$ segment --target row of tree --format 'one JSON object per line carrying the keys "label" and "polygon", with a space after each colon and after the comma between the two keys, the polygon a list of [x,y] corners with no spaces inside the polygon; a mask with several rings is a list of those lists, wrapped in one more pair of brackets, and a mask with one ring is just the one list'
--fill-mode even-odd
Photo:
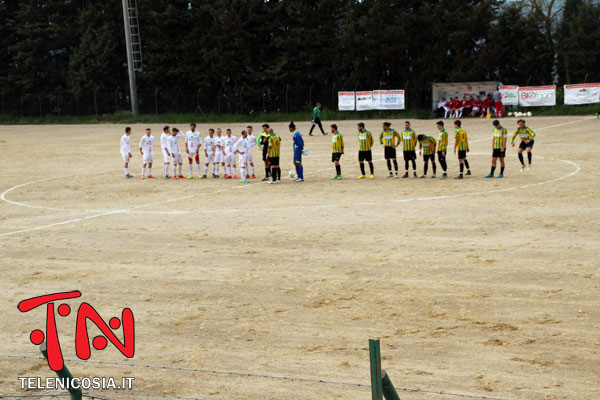
{"label": "row of tree", "polygon": [[[600,81],[600,2],[590,0],[543,1],[439,0],[139,0],[138,5],[144,67],[137,74],[139,92],[144,93],[165,94],[159,101],[168,103],[175,93],[198,103],[213,101],[220,111],[237,112],[285,110],[295,111],[319,100],[331,107],[337,90],[358,90],[385,87],[406,89],[410,107],[430,105],[430,83],[435,82],[490,80],[522,85],[575,83]],[[3,101],[25,95],[43,96],[49,93],[64,93],[78,98],[94,93],[127,92],[128,84],[121,0],[0,0],[0,41],[4,56],[0,60],[0,89]]]}

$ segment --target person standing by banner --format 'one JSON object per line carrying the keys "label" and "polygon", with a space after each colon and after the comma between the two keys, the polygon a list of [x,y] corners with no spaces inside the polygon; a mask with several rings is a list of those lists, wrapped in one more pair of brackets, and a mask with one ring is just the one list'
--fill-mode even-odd
{"label": "person standing by banner", "polygon": [[322,104],[318,102],[317,102],[315,107],[313,108],[313,112],[312,125],[308,135],[312,136],[312,132],[316,125],[318,125],[323,135],[326,135],[322,126],[321,119],[322,115],[321,112]]}
{"label": "person standing by banner", "polygon": [[502,118],[504,115],[504,110],[502,100],[502,94],[498,88],[493,94],[494,106],[495,107],[496,115],[498,118]]}

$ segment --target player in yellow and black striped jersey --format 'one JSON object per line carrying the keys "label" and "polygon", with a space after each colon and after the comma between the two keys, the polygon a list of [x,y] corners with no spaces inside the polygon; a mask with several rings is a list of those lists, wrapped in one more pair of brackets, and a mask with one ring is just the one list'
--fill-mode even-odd
{"label": "player in yellow and black striped jersey", "polygon": [[336,175],[332,179],[342,180],[341,167],[339,163],[341,157],[344,153],[344,146],[342,134],[338,132],[337,124],[331,124],[332,142],[332,162],[334,163],[336,170]]}
{"label": "player in yellow and black striped jersey", "polygon": [[409,161],[411,161],[413,169],[413,174],[415,178],[417,177],[416,170],[416,152],[417,136],[414,130],[411,129],[410,121],[405,121],[405,129],[401,132],[401,136],[403,147],[403,151],[405,166],[405,173],[402,178],[408,178]]}
{"label": "player in yellow and black striped jersey", "polygon": [[361,122],[357,124],[358,132],[359,146],[359,150],[358,157],[361,171],[361,175],[357,179],[365,179],[365,172],[364,161],[367,161],[369,163],[370,173],[370,179],[374,179],[374,169],[372,159],[372,146],[374,141],[371,132],[365,129],[365,124]]}
{"label": "player in yellow and black striped jersey", "polygon": [[428,160],[431,160],[433,173],[432,178],[436,178],[436,173],[435,152],[437,143],[435,138],[432,137],[432,136],[420,134],[416,137],[419,143],[419,156],[422,152],[423,156],[424,166],[424,172],[421,178],[426,178],[428,170]]}
{"label": "player in yellow and black striped jersey", "polygon": [[525,166],[522,153],[525,149],[527,151],[528,163],[527,170],[531,170],[532,156],[532,150],[534,143],[534,139],[536,135],[532,129],[525,125],[525,120],[521,119],[517,121],[518,127],[513,134],[511,138],[511,145],[515,147],[514,140],[518,134],[521,140],[518,151],[518,157],[521,164],[521,172],[525,171]]}
{"label": "player in yellow and black striped jersey", "polygon": [[447,168],[446,157],[448,141],[448,134],[444,127],[444,122],[440,120],[435,124],[439,132],[437,151],[438,156],[438,160],[442,168],[443,172],[441,179],[447,179]]}
{"label": "player in yellow and black striped jersey", "polygon": [[391,122],[384,122],[382,125],[382,131],[379,138],[380,144],[384,145],[384,157],[386,160],[389,173],[388,178],[390,178],[394,176],[392,173],[392,161],[395,169],[395,175],[398,178],[398,168],[396,151],[397,145],[401,142],[401,138],[399,134],[395,129],[391,128]]}
{"label": "player in yellow and black striped jersey", "polygon": [[281,170],[279,164],[281,142],[281,138],[275,133],[273,129],[268,129],[268,157],[269,165],[271,172],[272,181],[269,183],[276,183],[281,181]]}
{"label": "player in yellow and black striped jersey", "polygon": [[461,126],[461,120],[454,120],[455,132],[455,138],[454,153],[456,153],[458,149],[458,156],[460,168],[460,174],[455,178],[459,179],[463,179],[463,172],[465,165],[467,169],[467,175],[471,175],[471,173],[468,162],[466,158],[469,151],[469,147],[468,142],[467,133]]}
{"label": "player in yellow and black striped jersey", "polygon": [[493,149],[492,158],[492,163],[491,170],[489,174],[484,177],[487,178],[494,178],[494,174],[496,167],[497,159],[500,158],[501,170],[497,178],[503,178],[503,175],[505,167],[505,162],[504,162],[507,140],[507,130],[502,126],[498,120],[493,120],[493,136],[492,145]]}

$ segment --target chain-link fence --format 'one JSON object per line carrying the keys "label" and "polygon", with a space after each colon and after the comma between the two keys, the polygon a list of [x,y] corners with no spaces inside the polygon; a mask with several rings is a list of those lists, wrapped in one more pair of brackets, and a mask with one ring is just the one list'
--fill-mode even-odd
{"label": "chain-link fence", "polygon": [[[192,113],[199,114],[244,114],[280,112],[286,113],[310,110],[317,100],[334,109],[337,104],[337,90],[333,88],[318,88],[314,84],[307,89],[288,86],[281,88],[241,89],[229,92],[208,93],[202,90],[162,88],[158,87],[151,90],[142,90],[138,92],[139,111],[143,114]],[[130,100],[128,88],[117,88],[112,91],[103,91],[97,90],[79,93],[62,92],[44,93],[20,93],[6,90],[1,92],[0,113],[4,115],[20,116],[24,117],[31,116],[102,115],[131,110]]]}

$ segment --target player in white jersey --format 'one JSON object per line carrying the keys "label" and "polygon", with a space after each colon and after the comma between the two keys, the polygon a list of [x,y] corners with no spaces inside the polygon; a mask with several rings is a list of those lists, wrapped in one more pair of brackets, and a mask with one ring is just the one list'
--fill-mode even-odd
{"label": "player in white jersey", "polygon": [[[181,178],[185,178],[182,174],[182,156],[179,145],[179,140],[183,135],[178,129],[174,127],[168,141],[168,146],[171,157],[173,161],[173,179]],[[179,174],[177,174],[177,167],[179,167]]]}
{"label": "player in white jersey", "polygon": [[203,179],[207,178],[207,174],[209,163],[213,162],[213,178],[216,178],[214,171],[214,167],[215,145],[215,139],[214,135],[215,131],[211,128],[209,131],[209,136],[205,138],[204,143],[204,149],[206,158],[205,163],[204,175],[202,177]]}
{"label": "player in white jersey", "polygon": [[216,178],[220,178],[219,165],[223,166],[222,167],[225,174],[225,164],[224,160],[225,156],[225,152],[223,148],[223,143],[222,130],[218,127],[216,131],[215,142],[215,155],[213,165],[213,174]]}
{"label": "player in white jersey", "polygon": [[126,178],[132,178],[133,176],[129,174],[128,164],[132,156],[130,146],[130,140],[131,128],[126,126],[125,130],[125,134],[121,137],[120,146],[120,150],[124,163],[124,170]]}
{"label": "player in white jersey", "polygon": [[146,127],[146,133],[141,139],[139,145],[140,154],[142,155],[143,161],[142,173],[141,178],[146,179],[145,172],[146,167],[148,167],[148,178],[155,178],[152,174],[153,152],[154,136],[151,135],[151,129]]}
{"label": "player in white jersey", "polygon": [[245,183],[249,183],[246,173],[246,166],[248,162],[248,155],[251,154],[251,145],[246,129],[241,132],[242,136],[238,139],[234,145],[234,150],[236,154],[239,154],[239,162],[241,174],[241,181]]}
{"label": "player in white jersey", "polygon": [[[250,166],[252,169],[252,176],[246,175],[246,179],[250,178],[254,179],[256,178],[255,173],[255,167],[253,161],[252,151],[251,147],[253,147],[257,145],[255,136],[251,133],[253,129],[251,125],[247,126],[247,139],[251,142],[251,146],[249,150],[248,149],[248,154],[247,161]],[[249,175],[249,170],[248,173]]]}
{"label": "player in white jersey", "polygon": [[171,136],[171,133],[168,125],[163,128],[163,133],[161,134],[160,141],[161,148],[164,160],[164,176],[166,180],[172,178],[168,175],[168,171],[171,160],[171,154],[168,148],[168,141]]}
{"label": "player in white jersey", "polygon": [[190,130],[186,133],[185,137],[186,151],[188,158],[190,174],[187,179],[193,179],[193,162],[195,159],[199,179],[201,176],[201,170],[199,158],[199,150],[202,145],[202,140],[200,132],[196,131],[196,124],[191,122],[190,126]]}
{"label": "player in white jersey", "polygon": [[224,160],[226,165],[225,170],[225,179],[230,179],[232,178],[237,179],[236,163],[235,158],[234,149],[237,139],[234,135],[233,137],[231,129],[226,129],[226,135],[223,139],[223,148],[225,152],[225,156]]}

